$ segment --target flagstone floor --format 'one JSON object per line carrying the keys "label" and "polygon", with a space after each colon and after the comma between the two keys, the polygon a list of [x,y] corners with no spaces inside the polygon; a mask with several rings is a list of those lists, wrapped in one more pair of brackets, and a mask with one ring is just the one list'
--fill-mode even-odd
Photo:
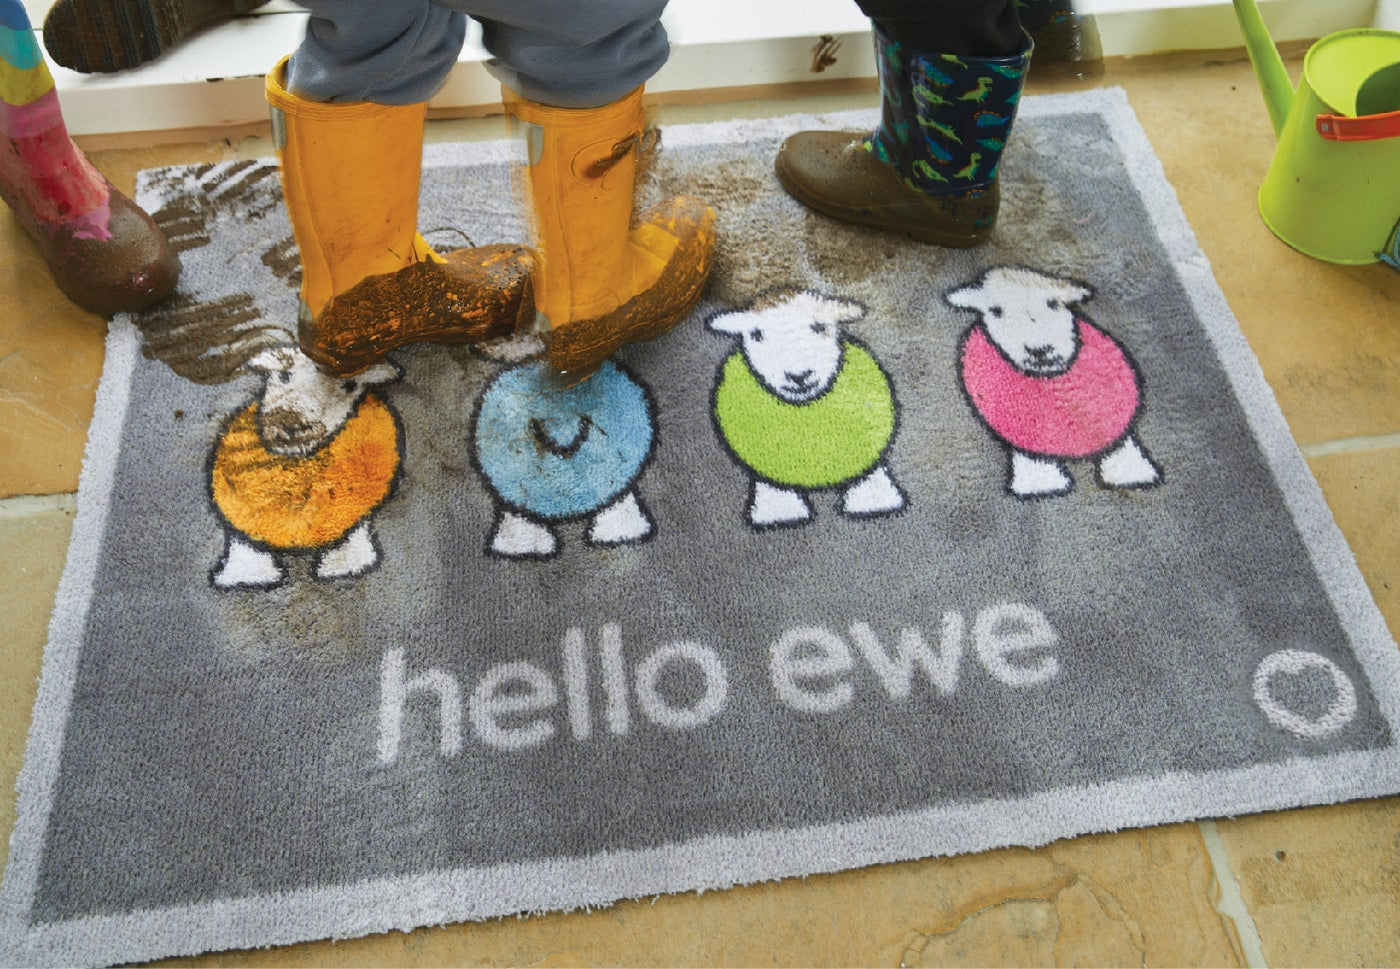
{"label": "flagstone floor", "polygon": [[[899,864],[718,892],[644,899],[601,910],[469,924],[185,961],[191,965],[879,965],[1400,965],[1400,797],[1374,801],[1077,838],[1043,847]],[[1339,267],[1307,259],[1275,240],[1258,219],[1253,200],[1274,144],[1265,110],[1243,52],[1110,60],[1102,77],[1070,81],[1032,80],[1030,94],[1113,84],[1124,86],[1392,632],[1400,632],[1400,276],[1385,266]],[[8,834],[14,819],[13,781],[19,769],[50,608],[64,560],[85,438],[102,361],[104,323],[65,302],[9,212],[0,212],[0,630],[0,747],[0,830]],[[89,148],[94,162],[128,193],[140,167],[272,154],[266,137],[239,132],[205,141]],[[870,106],[873,93],[666,107],[659,117],[665,123]],[[440,140],[501,136],[500,119],[434,122],[429,137]]]}

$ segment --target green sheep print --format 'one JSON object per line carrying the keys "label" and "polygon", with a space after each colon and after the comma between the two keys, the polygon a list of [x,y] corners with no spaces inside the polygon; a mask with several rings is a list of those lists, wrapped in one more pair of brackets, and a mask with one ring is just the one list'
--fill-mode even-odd
{"label": "green sheep print", "polygon": [[739,351],[725,361],[714,401],[714,413],[723,437],[736,457],[761,478],[781,486],[806,489],[834,487],[859,478],[876,467],[892,439],[896,424],[894,399],[888,380],[871,354],[856,343],[843,342],[843,366],[830,390],[808,403],[795,404],[779,399],[764,387]]}

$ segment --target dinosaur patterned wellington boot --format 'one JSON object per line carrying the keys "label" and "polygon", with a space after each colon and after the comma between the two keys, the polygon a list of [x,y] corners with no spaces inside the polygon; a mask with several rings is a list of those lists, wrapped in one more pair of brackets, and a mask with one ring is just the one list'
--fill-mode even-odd
{"label": "dinosaur patterned wellington boot", "polygon": [[1030,60],[1030,42],[1017,54],[1001,57],[979,57],[919,52],[893,41],[874,28],[882,106],[881,124],[869,135],[834,132],[799,132],[786,139],[775,160],[775,171],[786,192],[810,208],[844,221],[901,231],[918,240],[953,247],[972,247],[986,240],[995,225],[1000,199],[997,171],[1012,126]]}
{"label": "dinosaur patterned wellington boot", "polygon": [[179,261],[150,217],[102,176],[68,136],[57,94],[23,7],[17,0],[0,0],[0,195],[32,239],[59,289],[75,304],[102,315],[141,309],[172,292],[179,274]]}
{"label": "dinosaur patterned wellington boot", "polygon": [[240,15],[266,4],[269,0],[57,0],[45,18],[43,33],[45,46],[55,62],[71,70],[86,73],[114,72],[131,68],[155,59],[189,34]]}
{"label": "dinosaur patterned wellington boot", "polygon": [[540,268],[536,278],[537,305],[548,326],[546,339],[549,361],[565,382],[575,382],[591,375],[606,357],[627,344],[660,336],[678,324],[697,305],[709,275],[715,235],[713,209],[695,197],[678,196],[652,206],[633,221],[637,162],[644,131],[641,87],[607,106],[584,109],[554,107],[532,102],[503,87],[503,99],[509,116],[524,130],[530,155],[524,180],[530,196]]}
{"label": "dinosaur patterned wellington boot", "polygon": [[283,191],[302,268],[301,302],[298,329],[300,348],[326,372],[344,375],[364,370],[398,347],[417,342],[453,343],[476,342],[508,334],[534,324],[533,254],[523,246],[500,244],[457,250],[442,257],[416,231],[426,105],[388,106],[368,102],[324,103],[304,100],[284,89],[286,58],[266,78],[266,96],[272,109],[274,141],[280,162]]}

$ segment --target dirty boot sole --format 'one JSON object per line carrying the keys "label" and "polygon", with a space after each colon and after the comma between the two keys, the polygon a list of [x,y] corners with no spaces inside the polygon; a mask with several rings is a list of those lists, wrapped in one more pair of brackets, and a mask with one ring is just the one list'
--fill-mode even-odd
{"label": "dirty boot sole", "polygon": [[335,298],[314,318],[305,315],[299,320],[298,333],[302,351],[328,373],[350,376],[384,359],[391,351],[412,343],[476,343],[525,330],[534,323],[535,307],[533,291],[534,253],[524,247],[498,244],[449,252],[445,262],[419,262],[392,273],[368,277]]}
{"label": "dirty boot sole", "polygon": [[129,69],[153,60],[191,33],[264,5],[269,0],[58,0],[45,19],[43,33],[44,46],[54,61],[68,69],[84,73],[103,73]]}

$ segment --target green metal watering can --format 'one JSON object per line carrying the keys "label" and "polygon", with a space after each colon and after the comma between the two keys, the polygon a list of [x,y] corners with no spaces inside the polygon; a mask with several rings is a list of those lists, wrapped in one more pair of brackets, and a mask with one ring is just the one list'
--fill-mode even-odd
{"label": "green metal watering can", "polygon": [[1301,82],[1296,92],[1253,0],[1232,0],[1278,141],[1257,201],[1264,222],[1280,239],[1305,254],[1333,263],[1362,264],[1383,260],[1400,268],[1397,233],[1400,222],[1400,33],[1374,29],[1347,30],[1331,34],[1314,43],[1305,57]]}

